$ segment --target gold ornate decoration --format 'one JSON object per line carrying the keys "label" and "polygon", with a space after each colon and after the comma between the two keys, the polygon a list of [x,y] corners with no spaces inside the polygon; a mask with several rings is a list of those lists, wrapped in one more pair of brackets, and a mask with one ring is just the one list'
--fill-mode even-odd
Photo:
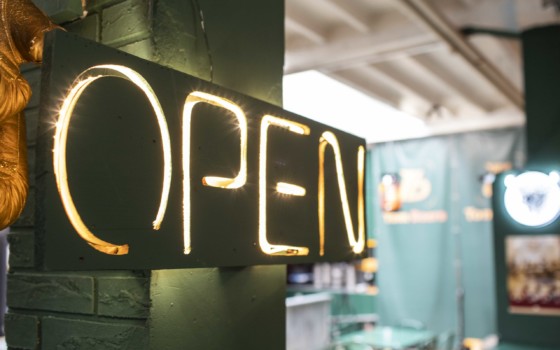
{"label": "gold ornate decoration", "polygon": [[42,58],[42,52],[44,33],[57,28],[30,0],[0,0],[0,148],[0,229],[8,226],[14,222],[21,213],[25,204],[28,190],[28,174],[27,163],[25,121],[22,112],[31,95],[31,90],[28,84],[19,71],[20,64],[27,62],[40,62]]}

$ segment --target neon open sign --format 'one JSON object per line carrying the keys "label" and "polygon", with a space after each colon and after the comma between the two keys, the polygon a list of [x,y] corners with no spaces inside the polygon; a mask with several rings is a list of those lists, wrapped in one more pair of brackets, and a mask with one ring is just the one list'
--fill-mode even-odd
{"label": "neon open sign", "polygon": [[38,214],[44,224],[45,266],[52,269],[93,268],[171,268],[205,266],[230,266],[341,260],[363,256],[365,250],[364,168],[364,141],[268,104],[203,81],[62,33],[57,33],[51,39],[51,49],[45,57],[46,100],[51,104],[42,110],[41,127],[45,130],[39,144],[44,161],[38,195],[42,200]]}

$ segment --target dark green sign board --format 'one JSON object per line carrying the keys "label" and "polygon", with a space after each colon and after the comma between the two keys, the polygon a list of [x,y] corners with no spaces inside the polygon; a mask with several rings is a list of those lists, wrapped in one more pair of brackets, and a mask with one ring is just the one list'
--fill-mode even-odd
{"label": "dark green sign board", "polygon": [[63,32],[57,32],[47,38],[43,70],[43,87],[38,152],[38,213],[45,269],[147,269],[237,266],[347,260],[365,255],[364,161],[365,143],[362,139],[302,117],[277,107],[191,76],[160,66]]}
{"label": "dark green sign board", "polygon": [[511,171],[505,172],[496,177],[493,189],[495,269],[498,316],[498,330],[501,341],[551,347],[555,349],[560,345],[558,330],[560,326],[560,298],[557,287],[560,282],[558,270],[560,265],[560,220],[558,216],[560,196],[560,189],[557,182],[560,177],[557,171],[539,169],[539,171]]}

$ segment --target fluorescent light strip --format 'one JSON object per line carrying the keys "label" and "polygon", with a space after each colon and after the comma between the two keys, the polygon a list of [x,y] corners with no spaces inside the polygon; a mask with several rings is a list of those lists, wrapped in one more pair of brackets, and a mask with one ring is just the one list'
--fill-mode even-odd
{"label": "fluorescent light strip", "polygon": [[189,254],[191,251],[191,228],[190,177],[190,166],[191,132],[192,112],[195,105],[202,102],[226,109],[234,114],[237,120],[240,131],[240,169],[238,174],[235,178],[230,178],[214,176],[204,176],[201,182],[206,186],[228,189],[236,189],[242,187],[246,183],[247,177],[247,120],[245,115],[241,108],[234,103],[226,99],[200,91],[195,91],[188,95],[185,102],[183,113],[183,143],[182,147],[183,157],[183,196],[184,254]]}
{"label": "fluorescent light strip", "polygon": [[99,251],[111,255],[126,255],[129,249],[128,245],[115,245],[97,238],[88,228],[81,218],[75,206],[69,189],[66,159],[66,150],[69,126],[75,106],[85,89],[93,82],[104,77],[115,77],[124,79],[131,82],[141,89],[148,99],[155,113],[159,126],[162,139],[164,166],[164,172],[161,199],[159,208],[153,224],[153,229],[158,231],[164,218],[168,202],[172,172],[170,137],[166,120],[163,110],[154,92],[146,80],[138,73],[130,68],[119,65],[99,65],[90,68],[81,73],[76,79],[63,102],[56,125],[56,129],[54,138],[53,161],[54,172],[59,193],[66,213],[72,225],[83,240]]}
{"label": "fluorescent light strip", "polygon": [[261,121],[259,159],[259,223],[258,227],[259,233],[259,244],[261,249],[265,254],[283,256],[304,256],[309,254],[309,248],[294,246],[269,244],[267,237],[267,170],[267,142],[268,126],[274,126],[279,127],[301,135],[309,135],[310,129],[305,125],[284,119],[269,115],[264,115]]}
{"label": "fluorescent light strip", "polygon": [[324,255],[325,235],[325,197],[324,174],[324,159],[327,144],[332,147],[335,157],[335,161],[339,191],[343,212],[348,239],[348,241],[354,253],[359,254],[364,251],[365,243],[365,226],[363,185],[364,187],[364,171],[365,151],[363,146],[359,146],[357,155],[358,185],[358,240],[356,240],[348,202],[340,148],[336,136],[331,132],[327,131],[322,134],[319,145],[319,194],[318,192],[319,203],[318,207],[319,217],[320,251],[320,256]]}

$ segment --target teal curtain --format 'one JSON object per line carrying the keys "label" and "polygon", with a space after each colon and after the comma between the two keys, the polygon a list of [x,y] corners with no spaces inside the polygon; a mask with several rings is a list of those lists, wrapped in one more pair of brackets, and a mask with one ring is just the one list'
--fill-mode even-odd
{"label": "teal curtain", "polygon": [[[393,325],[408,319],[420,320],[430,329],[437,332],[457,332],[461,322],[465,322],[465,337],[482,337],[496,333],[496,316],[491,217],[491,174],[512,167],[523,167],[525,155],[524,129],[512,128],[377,144],[368,151],[368,235],[378,240],[376,255],[379,261],[378,283],[380,292],[377,303],[382,324]],[[399,211],[385,214],[381,209],[378,185],[383,173],[397,173],[400,177],[403,204]],[[461,311],[457,296],[458,286],[464,289],[464,317],[460,317]]]}

